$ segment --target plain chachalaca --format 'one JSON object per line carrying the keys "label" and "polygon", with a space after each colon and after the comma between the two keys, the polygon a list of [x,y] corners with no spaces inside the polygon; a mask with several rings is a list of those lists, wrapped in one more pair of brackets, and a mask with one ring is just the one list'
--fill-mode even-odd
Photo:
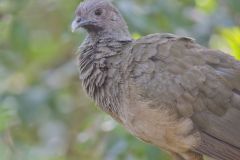
{"label": "plain chachalaca", "polygon": [[79,49],[79,58],[80,78],[86,92],[101,108],[124,126],[132,134],[146,142],[153,144],[170,153],[178,160],[202,160],[202,154],[220,160],[240,160],[240,62],[223,52],[206,48],[198,44],[190,38],[169,34],[154,34],[143,37],[138,40],[133,40],[129,32],[126,24],[119,12],[111,3],[104,0],[86,0],[79,5],[76,11],[76,17],[72,24],[73,31],[83,27],[89,33]]}

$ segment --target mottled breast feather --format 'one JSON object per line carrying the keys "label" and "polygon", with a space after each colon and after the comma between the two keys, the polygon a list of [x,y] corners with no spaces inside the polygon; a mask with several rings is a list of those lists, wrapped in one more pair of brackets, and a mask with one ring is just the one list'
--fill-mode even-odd
{"label": "mottled breast feather", "polygon": [[106,39],[102,40],[100,39],[95,42],[90,41],[89,42],[87,38],[81,46],[79,50],[79,58],[80,78],[82,82],[83,87],[89,96],[93,98],[100,107],[106,112],[110,114],[119,121],[121,121],[118,116],[120,109],[119,111],[122,94],[121,85],[122,81],[121,62],[122,56],[121,52],[123,48],[127,46],[130,41],[115,41],[111,39]]}

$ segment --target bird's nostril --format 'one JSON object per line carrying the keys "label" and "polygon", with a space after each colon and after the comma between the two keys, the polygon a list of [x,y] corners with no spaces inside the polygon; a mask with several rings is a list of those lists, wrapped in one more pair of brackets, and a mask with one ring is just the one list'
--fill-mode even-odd
{"label": "bird's nostril", "polygon": [[78,18],[77,21],[77,23],[80,23],[82,19],[80,18]]}

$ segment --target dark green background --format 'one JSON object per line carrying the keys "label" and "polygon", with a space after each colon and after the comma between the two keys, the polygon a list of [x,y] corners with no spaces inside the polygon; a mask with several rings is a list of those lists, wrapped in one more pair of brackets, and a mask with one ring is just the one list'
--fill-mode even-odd
{"label": "dark green background", "polygon": [[[79,2],[78,0],[0,0],[0,160],[161,160],[169,160],[165,153],[134,138],[108,116],[100,111],[89,98],[87,98],[82,90],[78,75],[75,51],[84,38],[85,32],[74,34],[70,32],[70,25],[76,7]],[[114,2],[124,15],[134,38],[156,32],[169,32],[193,37],[201,44],[213,48],[217,48],[232,54],[240,60],[240,0],[116,0]]]}

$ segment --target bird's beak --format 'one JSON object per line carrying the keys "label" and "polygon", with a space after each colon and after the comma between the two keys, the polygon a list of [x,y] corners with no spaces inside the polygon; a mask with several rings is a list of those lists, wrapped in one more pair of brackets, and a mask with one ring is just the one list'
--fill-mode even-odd
{"label": "bird's beak", "polygon": [[71,26],[72,32],[76,32],[80,27],[83,27],[95,24],[95,22],[93,21],[88,20],[78,17],[80,18],[75,18],[72,23]]}
{"label": "bird's beak", "polygon": [[79,27],[79,25],[77,19],[75,19],[72,21],[71,28],[72,32],[75,32]]}

